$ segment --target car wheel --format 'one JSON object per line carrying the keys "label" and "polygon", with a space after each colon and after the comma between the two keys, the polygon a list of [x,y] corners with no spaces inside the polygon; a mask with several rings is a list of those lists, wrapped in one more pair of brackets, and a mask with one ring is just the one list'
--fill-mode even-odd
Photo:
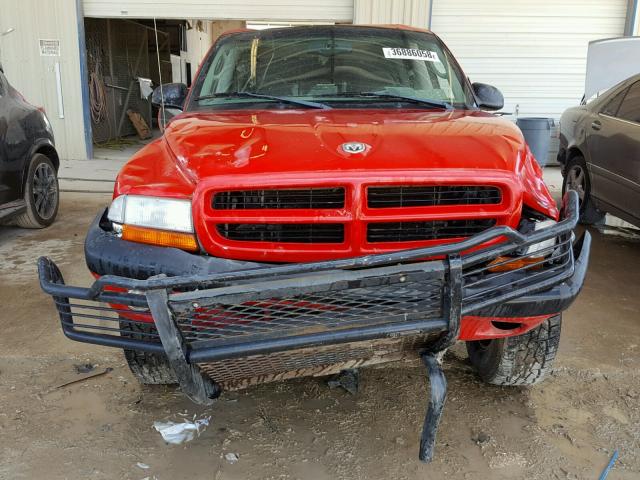
{"label": "car wheel", "polygon": [[[125,358],[131,371],[140,383],[148,385],[163,385],[176,384],[177,380],[174,372],[167,359],[166,355],[140,351],[124,349]],[[132,338],[138,340],[145,340],[149,338],[149,334],[157,334],[154,324],[146,325],[132,322],[121,318],[120,323],[121,335],[127,338]]]}
{"label": "car wheel", "polygon": [[587,224],[594,224],[603,223],[606,214],[597,209],[590,194],[591,184],[589,175],[584,158],[578,155],[570,159],[565,170],[562,189],[563,195],[568,190],[575,190],[578,194],[580,202],[580,223]]}
{"label": "car wheel", "polygon": [[57,215],[59,204],[59,188],[56,169],[50,159],[46,156],[42,154],[35,154],[32,159],[28,171],[24,191],[24,198],[26,205],[26,211],[16,218],[16,224],[21,227],[26,228],[43,228],[52,224]]}
{"label": "car wheel", "polygon": [[505,386],[518,386],[531,385],[540,382],[551,369],[559,344],[562,318],[560,314],[548,319],[537,327],[521,335],[497,339],[466,342],[469,359],[482,379],[489,384]]}

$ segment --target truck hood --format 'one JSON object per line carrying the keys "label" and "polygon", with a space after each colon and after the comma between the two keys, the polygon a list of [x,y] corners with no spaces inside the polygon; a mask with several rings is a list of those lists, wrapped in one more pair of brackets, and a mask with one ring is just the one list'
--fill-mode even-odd
{"label": "truck hood", "polygon": [[[525,149],[524,140],[518,128],[511,122],[479,111],[369,110],[334,110],[233,111],[185,114],[175,118],[168,127],[163,138],[188,176],[196,183],[202,178],[219,175],[259,173],[300,172],[399,169],[495,169],[515,172],[518,167],[518,158]],[[361,142],[367,145],[366,151],[360,154],[347,154],[340,146],[349,142]]]}
{"label": "truck hood", "polygon": [[640,74],[640,64],[636,61],[623,61],[622,59],[640,58],[640,36],[622,37],[591,41],[588,46],[587,57],[587,65],[585,79],[585,89],[584,100],[588,100],[599,92],[602,92],[635,75]]}
{"label": "truck hood", "polygon": [[[141,149],[121,171],[116,182],[114,196],[127,193],[184,197],[190,197],[201,180],[211,185],[216,179],[241,185],[253,177],[277,179],[286,174],[288,178],[314,177],[326,172],[335,178],[343,172],[347,175],[357,175],[362,171],[366,177],[375,178],[377,172],[400,172],[406,176],[417,170],[423,176],[429,172],[446,172],[447,176],[474,177],[509,176],[519,187],[516,193],[523,202],[553,218],[558,216],[557,208],[542,179],[542,172],[529,150],[519,129],[510,121],[479,111],[371,110],[286,110],[204,112],[186,113],[174,118],[168,126],[163,137]],[[363,142],[367,149],[361,153],[351,154],[344,151],[342,145],[349,142]]]}

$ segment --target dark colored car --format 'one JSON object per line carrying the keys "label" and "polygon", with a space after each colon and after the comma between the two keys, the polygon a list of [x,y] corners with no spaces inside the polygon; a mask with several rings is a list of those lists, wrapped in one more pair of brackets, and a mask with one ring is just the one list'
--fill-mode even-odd
{"label": "dark colored car", "polygon": [[591,224],[602,222],[606,213],[610,213],[640,227],[640,75],[636,75],[620,83],[587,104],[570,108],[563,113],[560,124],[560,146],[558,160],[562,166],[563,178],[563,191],[570,189],[576,190],[580,198],[580,219],[582,223]]}
{"label": "dark colored car", "polygon": [[53,223],[58,212],[59,198],[59,189],[57,177],[59,158],[55,149],[54,138],[51,126],[44,112],[27,102],[21,94],[8,83],[0,64],[0,223],[13,223],[26,228],[43,228]]}
{"label": "dark colored car", "polygon": [[572,231],[577,221],[577,194],[568,191],[559,210],[544,183],[542,173],[516,125],[484,110],[502,109],[503,97],[493,86],[469,82],[446,46],[431,32],[405,27],[315,26],[257,31],[236,31],[221,36],[206,59],[186,99],[184,86],[167,85],[156,92],[166,106],[182,110],[167,125],[164,135],[138,152],[118,174],[111,206],[98,214],[85,239],[85,259],[96,280],[90,288],[67,286],[52,259],[39,259],[41,286],[54,297],[65,335],[74,340],[123,348],[131,370],[144,383],[177,383],[193,401],[209,405],[220,392],[293,377],[326,375],[367,365],[421,357],[428,368],[431,388],[430,406],[420,446],[420,458],[430,461],[447,385],[440,367],[443,351],[458,340],[466,342],[471,362],[488,384],[517,386],[537,383],[549,371],[559,343],[562,311],[569,307],[583,284],[590,246],[588,232],[573,244]]}

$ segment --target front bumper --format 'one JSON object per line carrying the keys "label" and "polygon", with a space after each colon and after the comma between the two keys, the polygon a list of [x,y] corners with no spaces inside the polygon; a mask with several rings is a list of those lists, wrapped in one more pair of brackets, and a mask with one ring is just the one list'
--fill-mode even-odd
{"label": "front bumper", "polygon": [[[555,314],[567,308],[581,289],[587,268],[590,240],[588,232],[573,244],[573,231],[578,219],[578,196],[570,191],[563,200],[562,219],[551,227],[524,235],[508,227],[496,227],[457,243],[332,261],[279,265],[269,265],[211,259],[189,260],[184,252],[171,252],[187,261],[181,265],[174,260],[160,259],[155,248],[130,243],[131,250],[107,253],[109,246],[102,245],[102,254],[94,254],[96,239],[87,242],[87,261],[92,271],[103,274],[90,288],[66,286],[58,268],[48,257],[38,259],[41,288],[54,298],[65,335],[74,340],[135,350],[166,354],[185,394],[198,403],[208,404],[221,390],[213,366],[224,364],[227,373],[238,359],[257,359],[254,365],[277,359],[295,370],[296,362],[319,367],[346,359],[353,362],[365,355],[367,342],[392,342],[411,338],[420,340],[413,344],[422,354],[430,373],[433,395],[443,379],[434,355],[454,343],[459,336],[461,315],[511,317]],[[542,260],[505,272],[495,272],[488,263],[551,238],[557,241]],[[421,459],[430,459],[438,416],[433,414],[441,405],[430,408],[431,421],[424,431]],[[128,325],[153,323],[156,330],[142,335],[131,335]],[[170,276],[186,266],[190,274]],[[115,270],[128,276],[116,276],[103,273]],[[497,238],[503,240],[488,247],[482,245]]]}
{"label": "front bumper", "polygon": [[[189,253],[176,248],[160,247],[121,240],[111,232],[104,229],[100,226],[106,222],[106,210],[96,216],[87,233],[84,248],[86,264],[90,271],[98,276],[116,276],[130,279],[143,280],[161,275],[169,277],[192,277],[197,278],[234,272],[272,267],[274,264],[234,260]],[[542,292],[531,291],[510,300],[484,307],[463,308],[462,313],[479,317],[502,318],[534,317],[555,314],[568,308],[580,291],[586,275],[590,245],[590,238],[588,233],[573,245],[575,263],[572,276]]]}

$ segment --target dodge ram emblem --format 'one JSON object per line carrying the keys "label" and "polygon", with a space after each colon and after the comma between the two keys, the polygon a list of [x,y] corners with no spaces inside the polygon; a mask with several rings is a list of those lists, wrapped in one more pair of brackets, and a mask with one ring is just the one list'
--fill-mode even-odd
{"label": "dodge ram emblem", "polygon": [[353,154],[361,153],[368,149],[370,146],[364,143],[360,142],[348,142],[341,145],[342,150],[346,153]]}

